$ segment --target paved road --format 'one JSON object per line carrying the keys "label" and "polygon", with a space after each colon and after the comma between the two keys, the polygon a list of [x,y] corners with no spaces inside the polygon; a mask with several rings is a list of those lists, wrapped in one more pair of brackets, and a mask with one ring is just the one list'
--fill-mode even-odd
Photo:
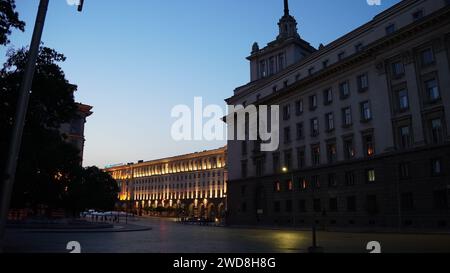
{"label": "paved road", "polygon": [[[48,252],[52,253],[67,252],[66,245],[69,241],[80,241],[83,253],[221,253],[291,253],[306,252],[311,242],[311,233],[306,231],[270,230],[255,229],[221,228],[183,225],[175,223],[168,219],[143,219],[133,224],[153,227],[152,230],[137,232],[111,233],[40,233],[11,230],[7,231],[7,252]],[[450,252],[450,235],[417,235],[345,233],[318,232],[318,243],[325,248],[325,252],[368,252],[365,247],[369,241],[379,241],[382,246],[382,251],[387,253],[408,252]]]}

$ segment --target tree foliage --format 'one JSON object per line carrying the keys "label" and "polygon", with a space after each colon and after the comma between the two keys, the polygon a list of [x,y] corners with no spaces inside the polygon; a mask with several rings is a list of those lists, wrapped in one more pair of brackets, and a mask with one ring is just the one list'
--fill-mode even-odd
{"label": "tree foliage", "polygon": [[103,211],[113,210],[116,203],[119,190],[117,183],[111,176],[110,174],[104,172],[96,167],[89,167],[81,171],[79,179],[69,185],[67,193],[68,197],[67,202],[72,211],[81,211],[89,209],[93,209]]}
{"label": "tree foliage", "polygon": [[25,22],[21,21],[18,14],[15,9],[16,7],[15,0],[0,0],[0,45],[6,45],[10,42],[8,38],[13,28],[18,29],[24,32],[25,26]]}
{"label": "tree foliage", "polygon": [[[53,208],[70,208],[76,210],[90,207],[98,209],[113,207],[117,197],[116,183],[110,176],[95,168],[83,169],[80,165],[79,151],[73,145],[66,141],[66,136],[60,131],[61,125],[71,122],[77,115],[77,105],[74,100],[73,94],[77,87],[69,83],[59,64],[65,61],[65,56],[48,47],[41,47],[38,56],[26,120],[13,193],[12,206],[18,208],[44,205]],[[4,170],[10,139],[10,134],[13,124],[19,90],[26,65],[28,52],[25,48],[8,52],[6,63],[0,71],[0,132],[6,132],[0,135],[0,168]]]}

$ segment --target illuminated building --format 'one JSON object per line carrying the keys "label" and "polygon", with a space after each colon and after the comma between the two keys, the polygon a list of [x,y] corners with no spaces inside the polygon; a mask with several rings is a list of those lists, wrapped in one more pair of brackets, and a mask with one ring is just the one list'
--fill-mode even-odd
{"label": "illuminated building", "polygon": [[221,218],[225,215],[227,187],[226,154],[226,147],[223,148],[167,158],[132,164],[108,167],[104,170],[109,172],[118,183],[121,191],[119,197],[124,207],[130,202],[135,210],[142,212],[146,208],[156,208],[160,207],[178,209],[187,217],[209,218],[210,219]]}
{"label": "illuminated building", "polygon": [[450,2],[446,0],[411,0],[402,1],[376,16],[371,21],[330,43],[315,49],[298,34],[296,20],[290,15],[287,1],[285,1],[285,12],[279,23],[279,36],[262,49],[255,43],[248,59],[250,63],[250,82],[234,90],[233,96],[226,100],[229,105],[280,105],[280,148],[273,152],[261,152],[259,141],[228,141],[228,167],[229,177],[228,210],[231,224],[244,224],[310,226],[315,223],[322,227],[417,228],[444,228],[450,226],[449,202],[450,170]]}

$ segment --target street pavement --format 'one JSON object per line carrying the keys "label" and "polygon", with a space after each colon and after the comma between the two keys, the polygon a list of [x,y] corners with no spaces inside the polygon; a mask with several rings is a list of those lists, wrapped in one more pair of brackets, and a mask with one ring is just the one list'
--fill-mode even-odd
{"label": "street pavement", "polygon": [[[107,232],[61,233],[17,230],[11,229],[6,232],[6,252],[27,253],[69,253],[66,247],[68,242],[75,241],[80,243],[82,253],[305,253],[311,244],[311,232],[307,230],[288,230],[245,228],[231,228],[184,225],[177,223],[172,219],[143,218],[131,224],[152,228],[148,230],[127,232]],[[348,233],[342,232],[317,232],[318,245],[323,247],[326,253],[368,253],[367,244],[373,241],[380,242],[382,253],[435,253],[450,252],[450,235],[440,234]]]}

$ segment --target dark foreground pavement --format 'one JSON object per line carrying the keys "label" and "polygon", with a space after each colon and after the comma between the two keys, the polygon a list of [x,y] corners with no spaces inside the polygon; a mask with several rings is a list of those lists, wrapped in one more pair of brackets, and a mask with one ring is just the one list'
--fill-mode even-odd
{"label": "dark foreground pavement", "polygon": [[[142,219],[132,224],[136,226],[150,227],[152,230],[146,230],[130,232],[90,232],[64,232],[13,230],[8,230],[6,238],[6,252],[30,253],[67,253],[66,247],[68,242],[73,241],[80,242],[82,253],[305,253],[311,244],[311,231],[243,228],[227,228],[183,225],[176,223],[172,220],[151,218],[152,219]],[[318,232],[318,244],[324,248],[326,253],[367,253],[366,247],[369,242],[376,241],[381,244],[382,252],[389,253],[435,253],[450,252],[450,235],[442,234],[420,234],[364,233]]]}

